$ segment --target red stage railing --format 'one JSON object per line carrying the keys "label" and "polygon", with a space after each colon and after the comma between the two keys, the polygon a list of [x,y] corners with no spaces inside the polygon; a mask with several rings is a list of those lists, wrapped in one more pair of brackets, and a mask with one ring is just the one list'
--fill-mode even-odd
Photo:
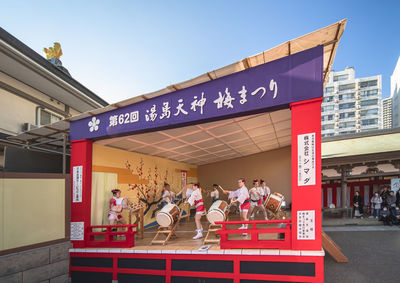
{"label": "red stage railing", "polygon": [[[85,244],[86,247],[114,247],[129,248],[134,246],[134,240],[136,232],[134,229],[137,225],[133,224],[131,225],[108,225],[88,226],[86,231]],[[99,229],[103,230],[106,229],[106,231],[93,231],[93,229]],[[118,227],[119,228],[127,229],[124,231],[118,231]],[[115,231],[112,230],[115,229]]]}
{"label": "red stage railing", "polygon": [[[291,249],[291,220],[263,220],[259,221],[235,221],[215,222],[222,225],[222,229],[216,232],[220,235],[220,249],[227,249],[241,248],[252,249]],[[263,239],[259,240],[259,234],[264,234],[267,233],[276,233],[285,235],[283,239],[273,240]],[[242,234],[245,233],[252,236],[249,240],[245,239],[238,240],[232,239],[228,239],[228,235]],[[274,223],[281,224],[286,224],[284,228],[258,228],[257,225],[274,224]],[[240,229],[236,228],[232,229],[229,229],[225,226],[230,225],[241,225],[243,224],[247,224],[249,228],[245,229]]]}

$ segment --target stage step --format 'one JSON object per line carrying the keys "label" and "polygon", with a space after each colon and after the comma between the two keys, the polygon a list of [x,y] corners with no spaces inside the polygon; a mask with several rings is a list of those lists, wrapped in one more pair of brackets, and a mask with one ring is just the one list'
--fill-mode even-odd
{"label": "stage step", "polygon": [[322,245],[325,250],[336,260],[336,262],[342,263],[346,263],[348,262],[348,258],[344,255],[340,248],[326,233],[322,231]]}

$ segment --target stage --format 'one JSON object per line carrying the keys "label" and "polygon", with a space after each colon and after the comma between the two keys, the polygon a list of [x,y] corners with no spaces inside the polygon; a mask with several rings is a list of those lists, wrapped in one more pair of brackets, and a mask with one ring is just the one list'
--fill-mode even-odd
{"label": "stage", "polygon": [[[173,238],[165,245],[151,245],[150,243],[156,233],[156,227],[145,230],[143,240],[137,233],[134,248],[98,248],[70,249],[71,266],[70,271],[72,282],[110,282],[115,279],[119,282],[247,282],[273,282],[277,281],[284,282],[321,282],[323,275],[323,263],[324,251],[273,249],[222,249],[216,244],[211,244],[207,250],[199,250],[203,245],[203,239],[193,240],[195,226],[193,218],[182,220],[177,229],[178,238]],[[260,234],[259,239],[266,240],[278,240],[278,233]],[[249,240],[250,235],[232,235],[232,240]],[[267,224],[263,226],[273,229],[278,228],[280,224]],[[230,220],[239,220],[239,216],[233,215]],[[202,222],[204,228],[208,227],[208,221]],[[208,230],[204,229],[204,236]]]}
{"label": "stage", "polygon": [[[71,118],[70,127],[72,188],[71,193],[71,227],[70,274],[71,282],[235,282],[324,282],[321,217],[321,106],[324,84],[327,80],[341,35],[346,24],[344,20],[256,55],[182,83],[170,86],[162,90],[130,99]],[[206,209],[211,205],[211,187],[215,184],[222,187],[219,198],[226,201],[230,192],[240,189],[245,196],[245,189],[251,189],[252,183],[244,181],[262,178],[271,189],[268,195],[283,195],[291,210],[291,216],[268,221],[263,220],[247,221],[245,204],[250,198],[241,200],[243,217],[240,221],[235,214],[226,221],[216,222],[221,228],[212,232],[219,235],[209,247],[203,248],[203,239],[193,240],[195,230],[193,218],[182,221],[176,229],[176,209],[169,207],[163,213],[170,219],[165,230],[153,227],[160,212],[164,191],[170,189],[176,194],[183,192],[187,185],[199,182]],[[109,225],[107,214],[111,207],[110,192],[117,189],[134,204],[143,206],[142,221],[146,229],[142,237],[135,233],[134,226],[117,227]],[[203,216],[204,237],[209,227]],[[179,217],[183,216],[183,210],[178,211]],[[156,233],[163,238],[155,240]]]}

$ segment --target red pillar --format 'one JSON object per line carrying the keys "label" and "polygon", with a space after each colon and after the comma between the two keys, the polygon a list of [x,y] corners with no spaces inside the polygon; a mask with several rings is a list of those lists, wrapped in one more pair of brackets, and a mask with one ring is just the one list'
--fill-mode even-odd
{"label": "red pillar", "polygon": [[91,195],[92,173],[92,140],[77,140],[75,141],[71,141],[71,213],[71,241],[74,248],[84,247],[84,240],[86,227],[90,225],[91,219]]}
{"label": "red pillar", "polygon": [[292,222],[292,249],[297,250],[321,250],[321,108],[322,98],[315,99],[298,102],[291,104],[292,150]]}

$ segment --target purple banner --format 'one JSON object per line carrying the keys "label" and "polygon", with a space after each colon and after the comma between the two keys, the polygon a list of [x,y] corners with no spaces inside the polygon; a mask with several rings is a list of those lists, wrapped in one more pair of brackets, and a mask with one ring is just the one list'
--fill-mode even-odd
{"label": "purple banner", "polygon": [[317,47],[261,65],[211,81],[114,110],[91,117],[71,122],[70,129],[70,140],[87,139],[118,135],[132,134],[144,131],[176,127],[193,123],[200,123],[232,117],[288,107],[290,103],[321,97],[323,93],[323,46]]}

